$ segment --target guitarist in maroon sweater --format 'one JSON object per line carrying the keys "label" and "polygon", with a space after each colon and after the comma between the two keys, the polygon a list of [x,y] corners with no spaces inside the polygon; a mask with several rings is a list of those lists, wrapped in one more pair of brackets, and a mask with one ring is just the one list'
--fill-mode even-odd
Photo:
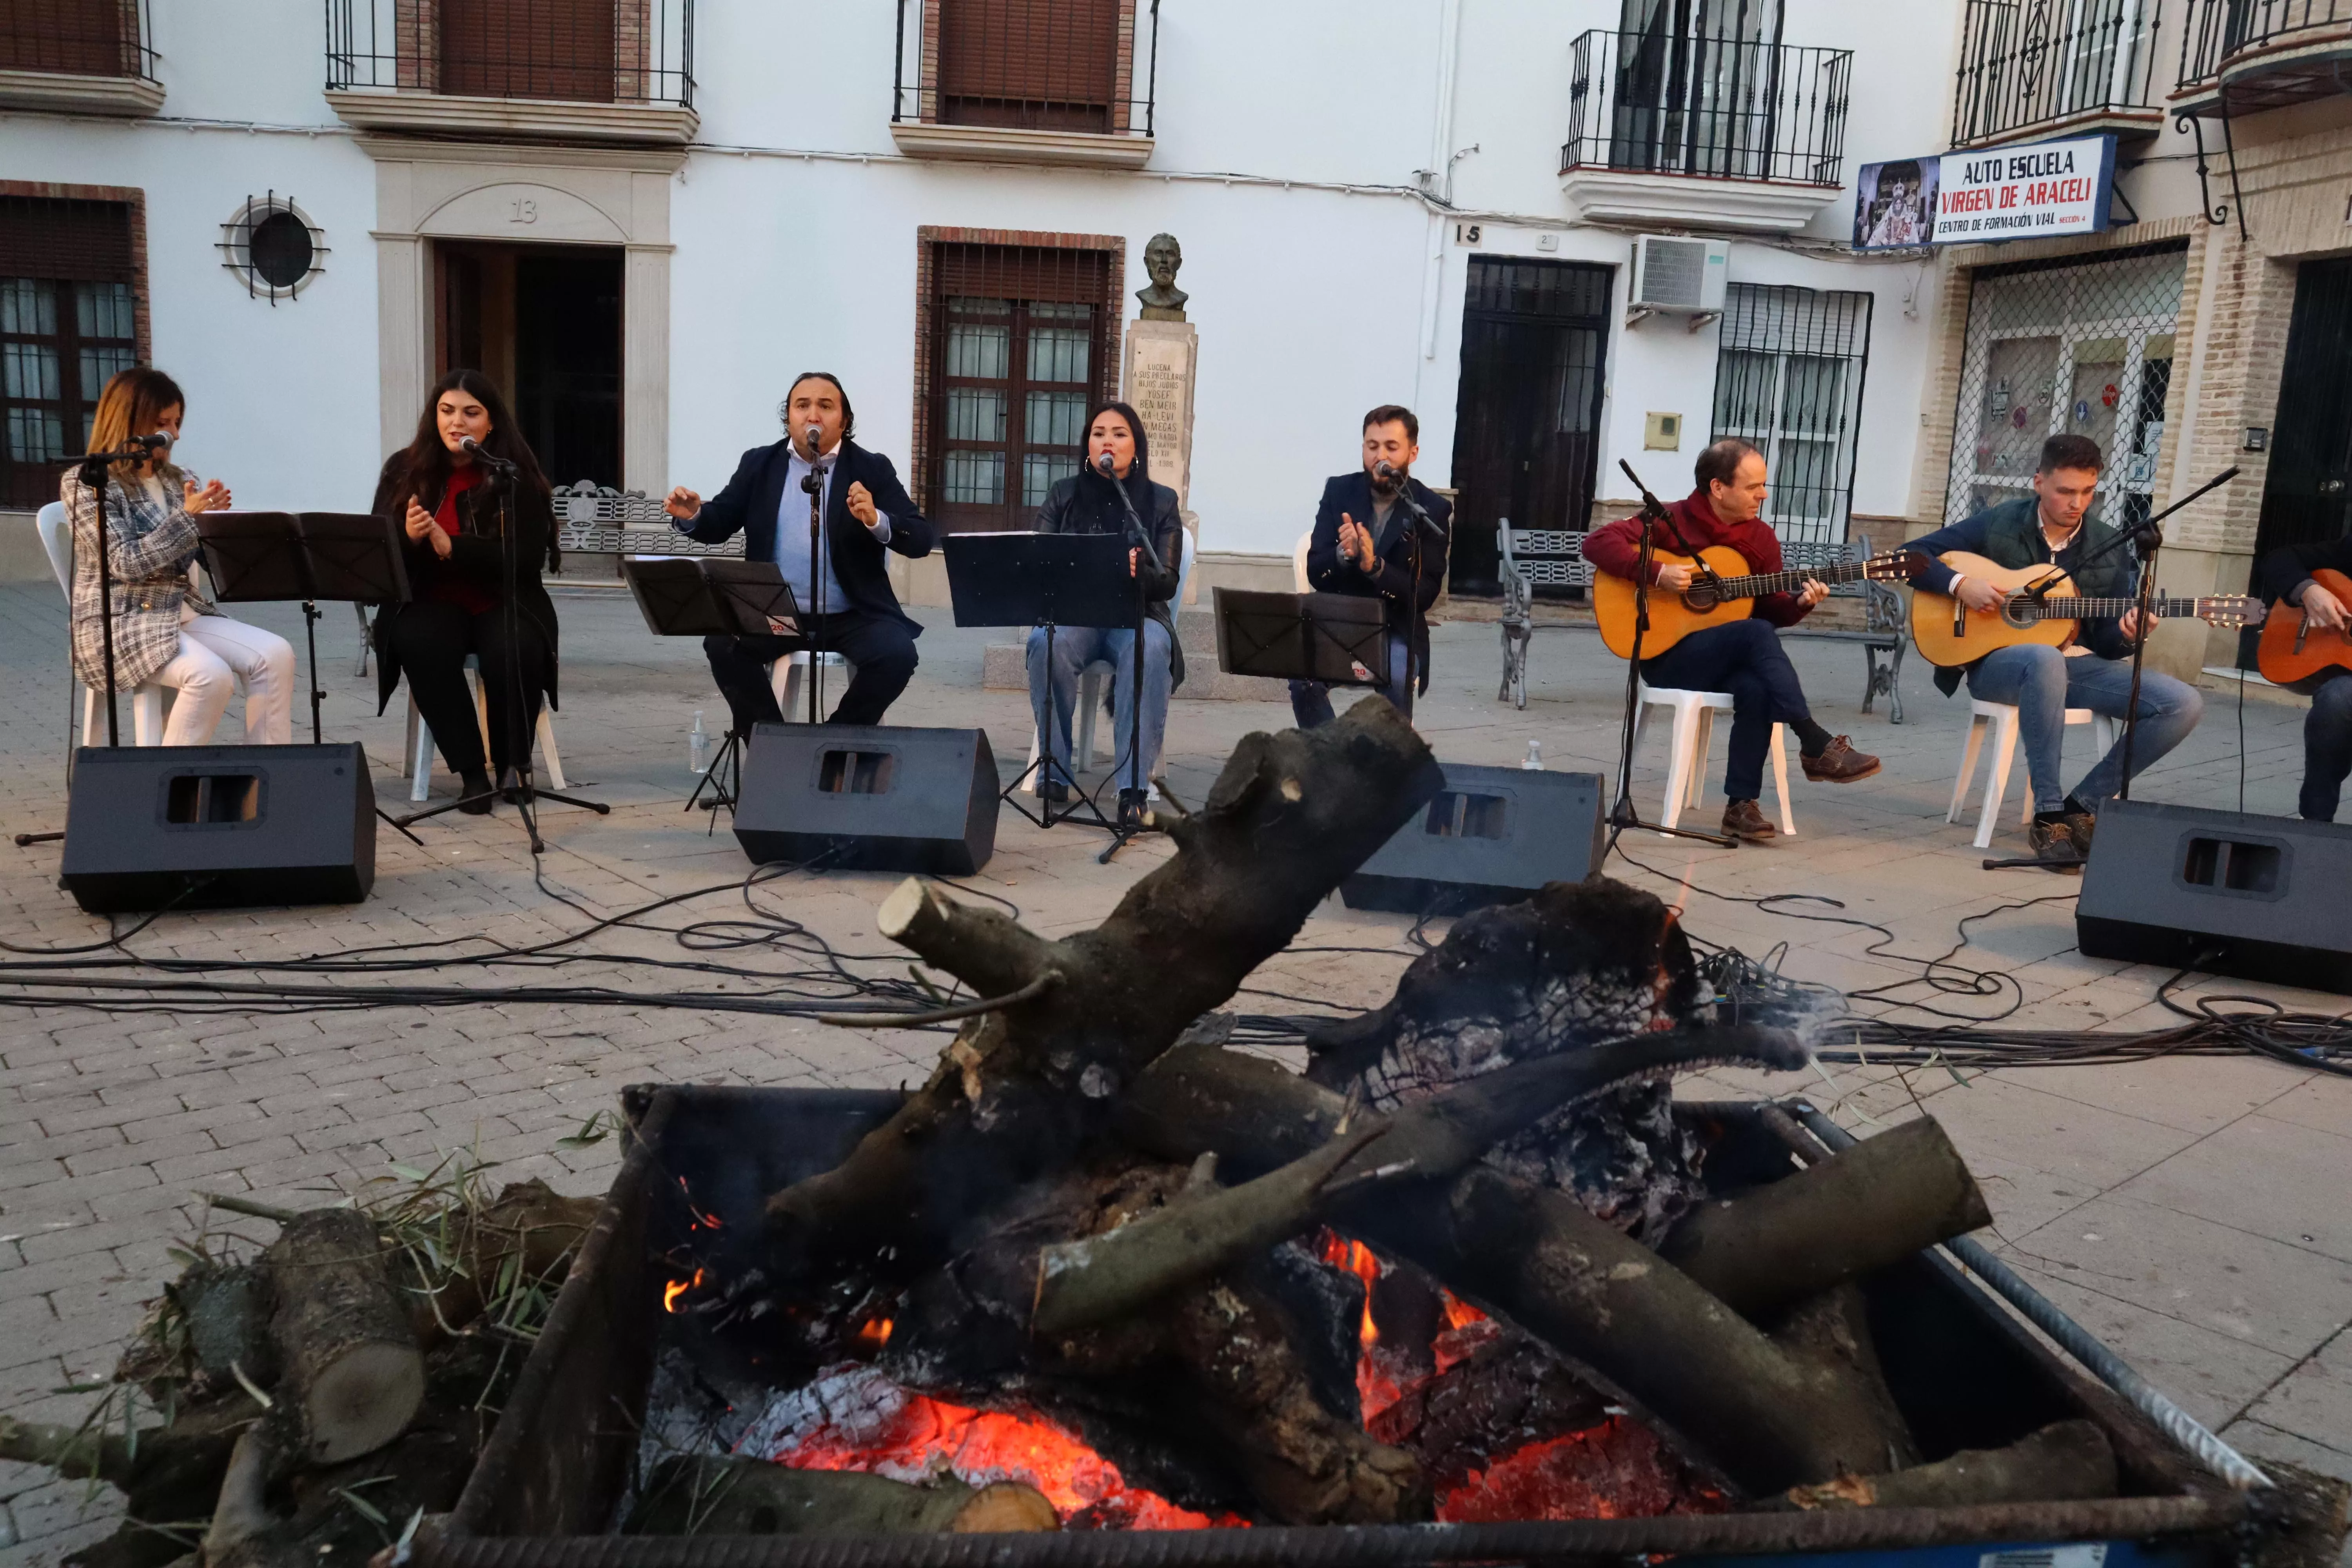
{"label": "guitarist in maroon sweater", "polygon": [[[1832,736],[1811,718],[1796,672],[1779,641],[1775,628],[1795,625],[1828,594],[1826,584],[1808,580],[1801,592],[1758,597],[1749,616],[1694,632],[1662,655],[1642,660],[1642,677],[1651,687],[1727,691],[1735,707],[1724,785],[1727,801],[1721,831],[1746,843],[1768,844],[1778,831],[1757,805],[1774,723],[1785,724],[1799,735],[1804,775],[1814,782],[1851,783],[1880,772],[1880,759],[1853,750],[1845,735]],[[1728,437],[1706,447],[1696,463],[1696,488],[1690,497],[1671,506],[1653,542],[1658,551],[1694,555],[1710,544],[1737,549],[1756,574],[1772,574],[1783,569],[1780,541],[1759,515],[1769,489],[1766,460],[1755,447]],[[1638,568],[1642,521],[1635,516],[1587,534],[1583,555],[1599,570],[1630,581]],[[1680,593],[1693,581],[1693,567],[1653,561],[1654,588]]]}

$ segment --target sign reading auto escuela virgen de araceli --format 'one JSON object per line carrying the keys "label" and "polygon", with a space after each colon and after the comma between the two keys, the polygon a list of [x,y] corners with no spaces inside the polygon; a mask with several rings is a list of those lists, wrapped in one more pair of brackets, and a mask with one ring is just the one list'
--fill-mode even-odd
{"label": "sign reading auto escuela virgen de araceli", "polygon": [[1864,165],[1859,172],[1854,243],[1857,249],[1881,249],[1925,244],[1978,243],[2095,233],[2107,228],[2114,180],[2115,140],[2111,135],[2098,135]]}

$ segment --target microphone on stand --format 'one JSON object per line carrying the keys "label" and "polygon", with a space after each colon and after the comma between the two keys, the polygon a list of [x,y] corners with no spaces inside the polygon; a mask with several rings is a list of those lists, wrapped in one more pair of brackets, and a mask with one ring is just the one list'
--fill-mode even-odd
{"label": "microphone on stand", "polygon": [[478,463],[490,469],[503,473],[518,472],[518,465],[490,453],[471,437],[460,438],[459,447]]}
{"label": "microphone on stand", "polygon": [[169,451],[173,443],[173,436],[165,432],[157,432],[145,436],[130,437],[129,447],[144,448],[149,454],[158,454]]}
{"label": "microphone on stand", "polygon": [[1111,454],[1107,451],[1098,456],[1096,461],[1096,467],[1098,472],[1107,479],[1115,479],[1116,464]]}
{"label": "microphone on stand", "polygon": [[1442,545],[1447,543],[1447,534],[1412,497],[1408,478],[1386,459],[1379,459],[1372,471],[1376,479],[1394,486],[1396,495],[1427,536]]}

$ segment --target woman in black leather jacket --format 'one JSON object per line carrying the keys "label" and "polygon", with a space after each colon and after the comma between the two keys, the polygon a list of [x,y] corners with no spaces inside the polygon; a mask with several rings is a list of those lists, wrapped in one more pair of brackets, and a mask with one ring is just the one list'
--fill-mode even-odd
{"label": "woman in black leather jacket", "polygon": [[[1054,485],[1034,521],[1037,532],[1124,533],[1129,526],[1122,489],[1151,542],[1150,551],[1130,548],[1128,569],[1140,586],[1147,611],[1140,715],[1140,760],[1129,756],[1135,698],[1135,634],[1133,630],[1057,626],[1048,669],[1045,632],[1034,630],[1027,646],[1029,686],[1039,731],[1053,763],[1037,784],[1041,800],[1065,802],[1071,779],[1071,717],[1083,669],[1095,660],[1109,660],[1116,669],[1112,690],[1119,818],[1129,825],[1139,821],[1162,742],[1169,697],[1183,677],[1182,654],[1175,635],[1173,603],[1181,584],[1182,530],[1175,491],[1149,479],[1148,442],[1140,418],[1123,402],[1099,404],[1087,421],[1087,467]],[[1110,477],[1100,471],[1105,456],[1110,459]]]}

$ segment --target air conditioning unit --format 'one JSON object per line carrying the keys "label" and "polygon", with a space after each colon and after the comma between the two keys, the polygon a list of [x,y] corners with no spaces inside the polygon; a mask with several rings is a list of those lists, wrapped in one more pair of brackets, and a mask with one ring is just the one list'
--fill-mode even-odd
{"label": "air conditioning unit", "polygon": [[1641,235],[1634,239],[1633,273],[1628,305],[1628,326],[1654,312],[1689,316],[1691,330],[1721,315],[1725,303],[1728,267],[1728,245],[1726,241]]}

